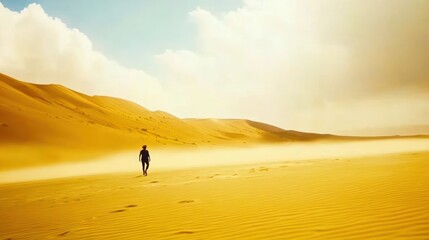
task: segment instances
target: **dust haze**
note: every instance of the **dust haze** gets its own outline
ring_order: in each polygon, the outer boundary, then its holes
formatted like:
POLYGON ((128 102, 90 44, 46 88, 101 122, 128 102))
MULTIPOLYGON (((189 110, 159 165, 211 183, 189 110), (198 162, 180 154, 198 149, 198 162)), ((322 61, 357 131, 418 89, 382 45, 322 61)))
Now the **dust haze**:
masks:
MULTIPOLYGON (((186 150, 182 149, 149 149, 152 159, 149 170, 149 174, 156 174, 157 172, 181 169, 189 169, 251 164, 260 164, 286 161, 318 159, 333 159, 359 157, 417 151, 427 151, 429 148, 429 139, 403 139, 399 140, 376 140, 357 142, 324 142, 265 145, 244 148, 230 148, 226 147, 207 149, 190 149, 186 150)), ((138 161, 138 149, 134 152, 126 152, 88 161, 83 163, 72 163, 60 164, 48 166, 6 171, 0 173, 0 182, 16 182, 67 177, 109 173, 128 172, 133 172, 137 175, 141 174, 141 165, 138 161)))

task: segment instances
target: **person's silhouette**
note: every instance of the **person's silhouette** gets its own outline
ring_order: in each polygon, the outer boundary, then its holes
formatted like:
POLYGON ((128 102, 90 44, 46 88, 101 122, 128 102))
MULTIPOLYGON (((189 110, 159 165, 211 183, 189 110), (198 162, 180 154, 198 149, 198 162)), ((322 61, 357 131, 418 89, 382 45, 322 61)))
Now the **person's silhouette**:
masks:
POLYGON ((140 152, 139 157, 139 161, 142 162, 143 176, 147 176, 147 171, 149 167, 149 162, 151 161, 150 157, 149 152, 150 151, 146 150, 146 145, 144 145, 142 150, 140 152))

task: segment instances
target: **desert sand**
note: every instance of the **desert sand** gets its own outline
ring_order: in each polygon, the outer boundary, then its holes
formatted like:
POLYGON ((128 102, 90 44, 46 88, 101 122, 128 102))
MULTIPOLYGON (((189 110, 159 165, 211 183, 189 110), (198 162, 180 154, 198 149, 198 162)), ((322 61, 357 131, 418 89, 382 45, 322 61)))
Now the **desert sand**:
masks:
POLYGON ((237 165, 205 167, 159 171, 154 159, 148 177, 141 177, 139 168, 133 172, 104 174, 33 181, 25 181, 0 185, 0 227, 0 239, 237 239, 429 239, 429 151, 414 151, 361 157, 350 157, 279 161, 270 163, 258 162, 237 165))
POLYGON ((26 83, 0 74, 0 239, 292 239, 429 239, 429 140, 428 136, 349 137, 291 131, 266 124, 243 119, 182 119, 160 111, 152 111, 126 100, 102 96, 88 96, 58 85, 42 85, 26 83), (147 177, 141 177, 141 166, 137 159, 142 144, 148 144, 153 160, 147 177))
MULTIPOLYGON (((190 149, 194 150, 221 147, 243 147, 266 144, 326 141, 359 141, 368 139, 363 137, 348 137, 309 133, 281 129, 277 127, 262 123, 243 119, 181 119, 165 112, 159 111, 151 111, 130 101, 106 96, 90 96, 80 93, 59 85, 42 85, 23 82, 0 73, 0 171, 21 168, 46 165, 64 162, 86 161, 96 157, 103 157, 122 152, 140 148, 145 143, 153 149, 190 149)), ((370 139, 390 139, 399 137, 375 137, 370 139)))
POLYGON ((130 101, 106 96, 90 96, 80 93, 59 85, 42 85, 23 82, 0 73, 0 170, 47 165, 51 163, 85 161, 89 158, 100 157, 124 151, 140 148, 143 143, 159 149, 166 148, 190 148, 194 149, 218 146, 238 146, 252 144, 344 139, 336 136, 289 131, 265 124, 242 119, 181 119, 165 112, 159 111, 151 111, 130 101))

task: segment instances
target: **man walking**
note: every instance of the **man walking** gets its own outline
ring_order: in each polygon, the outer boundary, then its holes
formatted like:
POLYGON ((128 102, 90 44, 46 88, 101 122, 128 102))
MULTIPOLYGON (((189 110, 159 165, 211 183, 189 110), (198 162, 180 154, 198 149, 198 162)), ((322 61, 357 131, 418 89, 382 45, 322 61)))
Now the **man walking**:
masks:
POLYGON ((148 149, 147 151, 146 148, 148 146, 144 145, 142 150, 140 151, 139 160, 141 163, 142 161, 143 176, 147 176, 147 171, 149 167, 149 162, 151 161, 149 153, 148 149))

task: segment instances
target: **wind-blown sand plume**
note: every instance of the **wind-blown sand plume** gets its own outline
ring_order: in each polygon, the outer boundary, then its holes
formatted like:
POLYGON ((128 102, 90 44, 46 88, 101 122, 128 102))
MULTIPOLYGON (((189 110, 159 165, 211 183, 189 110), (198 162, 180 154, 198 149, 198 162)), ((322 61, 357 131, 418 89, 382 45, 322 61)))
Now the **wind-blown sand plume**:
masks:
POLYGON ((223 120, 215 119, 181 119, 161 111, 150 111, 145 108, 127 100, 102 96, 89 96, 74 91, 59 85, 39 85, 22 82, 4 75, 0 74, 0 170, 48 164, 64 161, 73 161, 84 160, 114 153, 121 151, 140 148, 142 143, 158 148, 169 147, 192 147, 233 146, 301 141, 330 140, 340 141, 347 140, 364 140, 368 138, 357 138, 289 131, 263 123, 240 119, 223 120))
POLYGON ((274 126, 247 120, 181 119, 161 111, 151 111, 126 100, 100 96, 88 96, 57 85, 40 85, 25 83, 0 74, 0 182, 5 183, 0 185, 0 239, 39 239, 58 238, 81 239, 347 239, 429 239, 429 219, 428 154, 429 147, 427 137, 417 136, 404 139, 343 137, 283 130, 274 126), (148 176, 144 178, 133 169, 140 169, 135 150, 140 148, 142 142, 151 146, 151 152, 154 157, 148 176), (130 149, 134 150, 118 156, 111 154, 130 149), (75 162, 96 157, 99 161, 75 162))
POLYGON ((165 172, 155 172, 147 177, 140 177, 135 174, 105 175, 0 185, 1 239, 44 239, 53 238, 78 239, 288 239, 428 239, 429 235, 429 162, 429 152, 411 152, 360 158, 327 159, 302 161, 287 161, 280 163, 258 164, 165 172))
POLYGON ((341 239, 429 239, 429 200, 428 169, 429 147, 427 137, 417 136, 404 139, 344 137, 289 131, 262 123, 237 119, 224 120, 210 119, 181 119, 161 111, 151 111, 126 100, 100 96, 88 96, 57 85, 38 85, 25 83, 0 74, 0 171, 0 215, 0 239, 47 239, 51 238, 80 239, 341 239), (151 148, 153 159, 148 177, 140 177, 136 151, 143 142, 156 148, 151 148), (122 155, 111 155, 129 148, 135 151, 122 155), (76 160, 91 159, 96 155, 99 161, 76 162, 76 160), (66 161, 71 162, 37 167, 33 166, 66 161))
POLYGON ((264 124, 242 120, 183 120, 164 112, 158 111, 150 111, 132 102, 116 98, 100 96, 89 96, 71 90, 59 85, 39 85, 22 82, 4 75, 0 74, 0 144, 0 169, 8 169, 26 166, 32 166, 67 160, 81 160, 96 156, 105 155, 119 151, 139 148, 142 142, 153 147, 187 147, 276 142, 302 140, 330 139, 334 136, 300 133, 300 137, 296 138, 296 132, 288 131, 264 124), (25 154, 19 152, 31 152, 31 159, 25 154))

